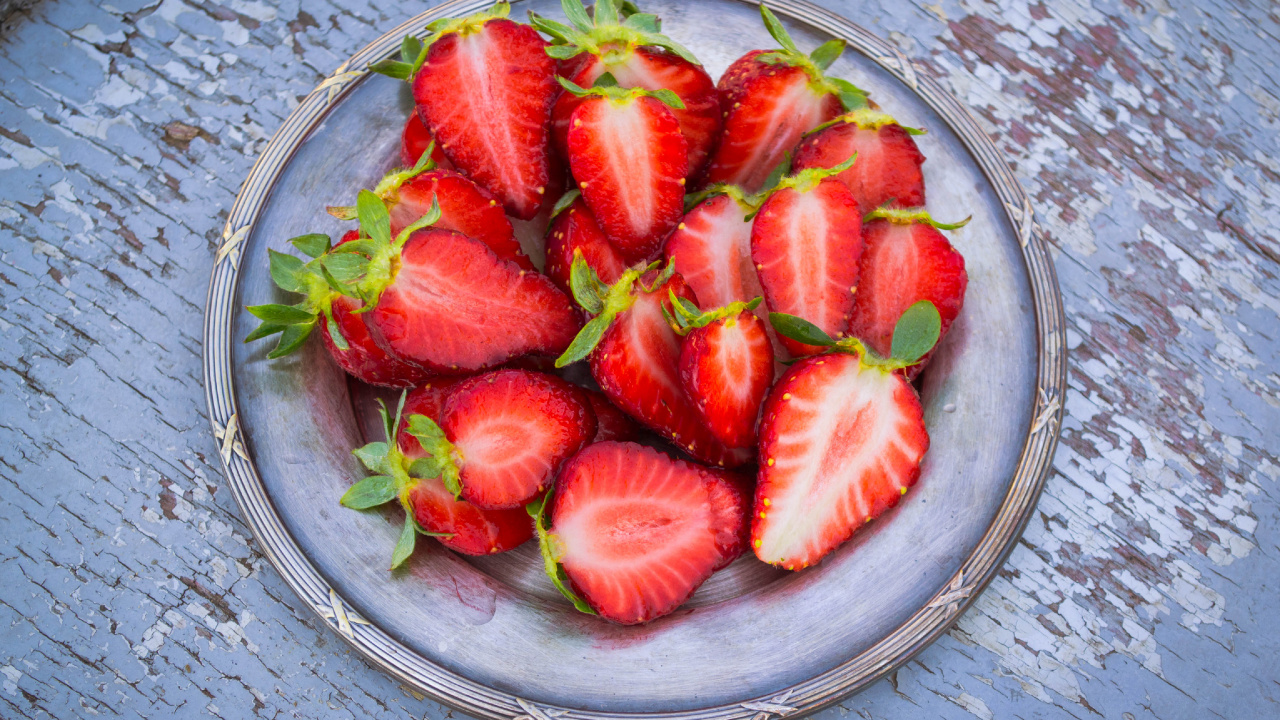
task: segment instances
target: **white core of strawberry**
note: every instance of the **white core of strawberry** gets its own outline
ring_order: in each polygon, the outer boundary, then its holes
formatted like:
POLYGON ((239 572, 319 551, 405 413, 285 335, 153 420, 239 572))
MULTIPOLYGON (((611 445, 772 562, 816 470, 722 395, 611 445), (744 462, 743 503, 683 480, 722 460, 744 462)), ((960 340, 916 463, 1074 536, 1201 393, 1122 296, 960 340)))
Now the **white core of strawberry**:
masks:
POLYGON ((825 279, 825 283, 794 282, 788 285, 787 292, 791 297, 778 299, 781 307, 793 308, 807 320, 822 328, 843 328, 846 318, 828 316, 831 309, 839 304, 827 300, 833 297, 848 296, 850 288, 835 286, 829 268, 832 259, 828 257, 830 224, 825 200, 815 192, 802 193, 789 189, 781 191, 792 195, 785 210, 787 222, 784 235, 788 250, 776 261, 788 267, 783 277, 825 279))
MULTIPOLYGON (((490 77, 490 67, 505 68, 509 62, 502 55, 503 49, 491 41, 488 32, 482 31, 459 35, 457 43, 457 58, 475 83, 457 89, 447 107, 451 108, 450 114, 466 119, 490 116, 492 107, 512 107, 512 98, 507 96, 517 91, 502 77, 490 77)), ((478 129, 483 131, 476 137, 485 148, 485 154, 495 161, 487 165, 500 176, 502 187, 516 188, 525 186, 529 181, 519 171, 532 165, 525 158, 501 156, 504 150, 521 145, 513 136, 513 126, 521 122, 516 118, 505 117, 483 124, 478 129)))
POLYGON ((702 306, 710 308, 726 306, 731 303, 748 301, 762 294, 759 281, 750 254, 751 223, 743 221, 747 211, 731 199, 717 204, 715 211, 699 207, 685 217, 682 233, 688 236, 680 241, 681 245, 689 248, 687 260, 684 252, 673 254, 677 270, 694 291, 702 306))
POLYGON ((652 157, 654 150, 647 141, 651 136, 651 127, 646 117, 643 103, 637 99, 624 104, 610 103, 609 111, 602 114, 599 127, 600 137, 599 146, 612 176, 619 181, 619 196, 626 210, 628 223, 635 235, 644 235, 650 230, 656 211, 656 200, 653 191, 660 179, 654 177, 652 157))
POLYGON ((773 130, 768 136, 760 139, 751 149, 750 159, 744 166, 743 177, 769 171, 785 154, 793 149, 803 134, 824 121, 823 110, 827 96, 815 94, 806 81, 796 80, 782 96, 774 101, 770 110, 763 118, 754 118, 750 121, 773 130))
POLYGON ((821 555, 829 548, 831 534, 844 538, 871 515, 870 499, 863 496, 864 477, 881 471, 889 478, 897 477, 886 459, 914 456, 917 452, 899 439, 911 429, 901 427, 911 421, 899 411, 894 397, 902 381, 890 374, 874 368, 864 368, 854 358, 837 374, 827 376, 827 382, 814 401, 808 393, 796 392, 778 413, 787 413, 785 430, 769 450, 771 487, 783 490, 769 493, 768 523, 759 537, 758 555, 768 562, 782 562, 789 558, 821 555))
POLYGON ((556 445, 558 439, 538 425, 527 420, 499 415, 487 421, 478 422, 473 419, 468 423, 466 436, 459 436, 454 443, 464 465, 483 466, 488 471, 506 468, 513 470, 518 468, 521 475, 535 477, 546 477, 552 472, 547 449, 556 445))
POLYGON ((750 370, 753 366, 754 353, 762 350, 750 341, 742 330, 741 322, 735 322, 734 326, 719 329, 715 337, 717 341, 714 346, 714 361, 723 371, 720 375, 720 380, 728 382, 718 390, 743 403, 749 398, 752 387, 750 380, 750 370))
POLYGON ((679 357, 681 339, 671 330, 662 312, 660 302, 639 301, 630 308, 631 315, 623 329, 626 334, 625 343, 630 349, 630 354, 638 366, 647 369, 646 374, 675 394, 684 394, 675 366, 669 359, 679 357), (649 337, 650 333, 657 337, 649 337))

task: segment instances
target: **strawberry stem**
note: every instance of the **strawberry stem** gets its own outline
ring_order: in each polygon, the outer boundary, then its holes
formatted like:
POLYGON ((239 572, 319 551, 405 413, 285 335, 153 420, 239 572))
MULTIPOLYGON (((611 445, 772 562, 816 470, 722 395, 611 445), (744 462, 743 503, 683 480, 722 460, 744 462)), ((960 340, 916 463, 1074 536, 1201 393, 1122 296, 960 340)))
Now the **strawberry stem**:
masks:
POLYGON ((972 219, 971 215, 960 221, 953 223, 945 223, 934 220, 926 209, 922 207, 912 208, 897 208, 892 206, 895 200, 891 200, 867 214, 863 218, 864 223, 879 219, 884 219, 897 225, 926 224, 940 230, 955 230, 965 226, 972 219))

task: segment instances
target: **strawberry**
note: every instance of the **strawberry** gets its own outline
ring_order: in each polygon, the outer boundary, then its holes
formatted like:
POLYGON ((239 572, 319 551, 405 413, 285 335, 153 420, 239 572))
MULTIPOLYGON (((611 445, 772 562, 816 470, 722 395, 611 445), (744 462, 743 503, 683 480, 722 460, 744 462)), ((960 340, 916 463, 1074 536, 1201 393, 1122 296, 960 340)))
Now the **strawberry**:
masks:
POLYGON ((577 190, 570 190, 558 203, 546 236, 546 273, 561 289, 570 292, 570 273, 575 250, 580 250, 589 265, 605 283, 613 283, 625 270, 626 264, 599 226, 595 218, 577 190))
POLYGON ((760 304, 760 296, 748 303, 736 303, 703 313, 690 302, 671 294, 671 303, 674 314, 670 319, 676 332, 684 336, 679 363, 682 387, 706 425, 717 439, 729 447, 754 446, 756 439, 756 422, 759 410, 774 376, 774 355, 764 322, 751 312, 760 304))
POLYGON ((780 50, 752 51, 733 63, 720 80, 718 87, 724 129, 719 145, 708 166, 706 182, 736 184, 749 193, 761 190, 772 170, 781 163, 806 132, 838 116, 842 111, 866 105, 865 93, 846 81, 825 76, 824 72, 844 50, 844 40, 833 40, 818 47, 808 56, 803 55, 772 12, 762 2, 761 13, 769 33, 783 46, 780 50))
POLYGON ((487 510, 521 507, 548 486, 561 464, 596 436, 597 420, 582 391, 555 376, 523 370, 506 369, 486 373, 463 381, 450 388, 438 416, 409 415, 406 431, 416 437, 434 466, 423 476, 438 477, 455 496, 487 510))
POLYGON ((414 167, 425 153, 430 152, 430 158, 438 166, 444 165, 448 162, 439 146, 435 144, 430 132, 418 114, 415 109, 409 116, 402 132, 400 153, 401 163, 403 167, 414 167))
POLYGON ((411 72, 413 92, 419 113, 441 146, 442 151, 459 172, 496 195, 509 214, 521 219, 532 219, 547 200, 550 180, 549 126, 551 106, 557 94, 554 60, 545 54, 546 43, 533 28, 505 19, 510 6, 500 1, 491 10, 460 19, 443 19, 428 26, 433 33, 406 74, 411 72))
POLYGON ((326 253, 320 261, 332 288, 347 296, 360 298, 368 308, 365 321, 375 341, 383 349, 436 372, 453 373, 483 370, 524 354, 551 354, 562 352, 580 327, 579 317, 568 299, 548 278, 497 257, 486 245, 455 232, 428 227, 441 216, 437 206, 392 239, 386 205, 371 191, 362 191, 356 201, 364 238, 326 253))
POLYGON ((401 427, 401 417, 426 418, 422 413, 438 410, 441 388, 432 385, 402 396, 393 419, 379 399, 386 442, 372 442, 354 451, 354 455, 374 474, 354 484, 341 498, 341 505, 362 511, 397 499, 405 512, 405 524, 392 555, 391 570, 400 566, 413 551, 417 534, 434 536, 447 547, 466 554, 481 555, 496 553, 516 547, 532 537, 533 529, 526 513, 521 510, 484 510, 468 502, 459 500, 444 486, 436 467, 415 436, 401 427))
MULTIPOLYGON (((453 230, 484 243, 500 258, 514 262, 525 270, 535 270, 534 265, 524 253, 510 222, 495 198, 487 191, 456 173, 437 169, 434 160, 425 153, 413 167, 393 169, 379 181, 373 191, 387 205, 392 236, 396 235, 428 213, 434 204, 439 207, 440 217, 432 226, 442 229, 453 230)), ((357 206, 328 206, 327 212, 343 221, 357 219, 357 206)))
MULTIPOLYGON (((800 315, 830 334, 841 335, 845 331, 852 309, 859 271, 859 258, 862 251, 861 218, 856 202, 849 190, 831 176, 849 167, 852 159, 834 168, 806 170, 783 179, 763 203, 754 221, 751 238, 751 254, 755 264, 769 311, 800 315)), ((803 346, 786 337, 781 341, 791 353, 798 356, 816 352, 817 348, 803 346)))
MULTIPOLYGON (((861 258, 859 286, 849 324, 849 333, 859 338, 881 355, 890 355, 895 322, 907 308, 921 300, 928 300, 936 307, 940 316, 940 337, 944 336, 962 308, 967 281, 964 259, 938 230, 955 230, 969 221, 952 224, 937 223, 922 209, 903 210, 883 208, 868 214, 864 232, 865 249, 861 258)), ((911 378, 929 360, 926 355, 922 362, 907 370, 911 378)))
POLYGON ((634 439, 639 435, 640 429, 630 417, 609 402, 608 398, 598 391, 584 390, 593 411, 597 420, 597 433, 591 442, 601 442, 613 440, 620 441, 629 441, 634 439))
POLYGON ((575 256, 571 283, 580 306, 593 316, 556 363, 558 368, 587 357, 593 377, 611 402, 632 417, 668 439, 702 462, 729 467, 739 466, 750 460, 750 447, 725 448, 702 422, 695 407, 681 386, 679 370, 681 339, 664 318, 671 311, 664 306, 671 294, 693 301, 693 294, 669 265, 661 274, 654 269, 658 263, 628 269, 613 285, 604 285, 580 256, 575 256))
POLYGON ((855 195, 862 213, 868 213, 890 201, 899 207, 917 207, 925 204, 925 188, 921 166, 925 159, 912 137, 924 131, 902 126, 886 114, 867 108, 860 108, 817 128, 800 143, 794 154, 793 169, 832 167, 857 154, 857 159, 852 167, 836 176, 855 195))
MULTIPOLYGON (((275 349, 267 354, 272 359, 287 355, 300 348, 315 327, 319 326, 322 339, 331 356, 343 371, 368 384, 396 388, 414 387, 427 379, 429 373, 419 366, 379 347, 370 334, 359 311, 364 304, 358 299, 344 296, 328 285, 318 259, 306 263, 294 256, 269 250, 272 278, 281 289, 304 294, 304 301, 295 305, 265 305, 249 307, 249 311, 264 322, 244 339, 248 342, 279 333, 281 337, 275 349)), ((318 258, 330 250, 330 238, 320 233, 293 238, 290 242, 305 253, 318 258)), ((344 235, 339 245, 358 239, 358 232, 353 230, 344 235)))
MULTIPOLYGON (((688 162, 684 176, 693 180, 701 170, 719 136, 721 118, 716 86, 706 71, 686 49, 660 33, 660 21, 652 14, 633 13, 620 24, 616 4, 608 0, 597 2, 594 17, 588 15, 580 0, 567 0, 562 4, 571 24, 567 25, 530 13, 530 22, 538 29, 553 37, 546 53, 561 60, 560 76, 582 87, 588 87, 607 72, 622 86, 655 91, 666 88, 681 98, 684 108, 672 110, 688 146, 688 162)), ((572 115, 582 100, 571 93, 562 93, 552 107, 552 137, 560 153, 567 154, 567 139, 572 115)))
POLYGON ((670 613, 687 600, 715 569, 727 564, 746 520, 743 507, 730 489, 729 481, 691 463, 675 460, 657 450, 631 443, 605 442, 591 445, 566 463, 557 480, 554 496, 530 506, 547 570, 554 583, 582 611, 598 613, 602 618, 621 624, 639 624, 670 613), (544 516, 549 514, 550 528, 546 527, 544 516))
POLYGON ((750 516, 754 492, 754 484, 751 478, 740 473, 714 468, 701 468, 710 482, 709 487, 717 519, 713 524, 716 528, 717 546, 720 551, 721 559, 713 570, 718 570, 730 564, 744 553, 749 546, 750 538, 750 516))
POLYGON ((583 100, 573 114, 568 137, 568 159, 572 175, 577 179, 582 198, 622 257, 630 263, 651 258, 682 216, 688 146, 670 109, 684 106, 671 90, 618 89, 611 75, 604 74, 587 90, 561 78, 561 85, 583 100))
POLYGON ((921 460, 929 444, 919 397, 900 370, 916 363, 937 342, 939 326, 937 309, 923 301, 902 315, 895 331, 892 357, 882 357, 853 337, 837 341, 803 319, 781 314, 770 317, 779 333, 803 343, 828 347, 834 353, 803 359, 784 374, 765 401, 759 432, 760 461, 751 532, 754 551, 762 561, 794 571, 810 566, 849 538, 855 530, 895 505, 919 476, 921 460))

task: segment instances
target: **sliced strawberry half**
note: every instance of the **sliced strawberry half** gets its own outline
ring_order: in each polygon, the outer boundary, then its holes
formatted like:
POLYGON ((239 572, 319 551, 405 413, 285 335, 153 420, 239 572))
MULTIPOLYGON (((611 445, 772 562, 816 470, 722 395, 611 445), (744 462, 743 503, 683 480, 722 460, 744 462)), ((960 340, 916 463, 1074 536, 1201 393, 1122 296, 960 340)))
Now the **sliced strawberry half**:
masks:
POLYGON ((617 441, 628 441, 633 440, 640 434, 640 427, 627 415, 612 404, 604 394, 594 391, 584 390, 593 411, 597 420, 597 432, 592 442, 617 441))
MULTIPOLYGON (((841 337, 847 328, 859 276, 859 259, 862 251, 861 216, 856 200, 844 185, 829 176, 849 167, 847 162, 832 169, 806 170, 784 179, 761 206, 752 229, 751 248, 768 310, 802 317, 833 336, 841 337)), ((812 354, 820 349, 782 337, 783 344, 794 355, 812 354)))
POLYGON ((437 26, 412 84, 419 112, 455 169, 496 195, 510 214, 521 219, 531 219, 547 200, 550 180, 549 126, 551 106, 559 89, 555 83, 555 63, 545 52, 546 43, 533 28, 505 19, 509 6, 501 2, 492 10, 437 26))
POLYGON ((836 176, 852 192, 864 214, 892 201, 895 207, 919 207, 925 204, 925 187, 921 166, 925 159, 911 136, 922 131, 904 127, 888 115, 868 108, 862 108, 844 115, 805 138, 796 149, 793 160, 793 170, 834 167, 856 154, 857 158, 852 167, 836 176))
POLYGON ((486 245, 455 232, 430 228, 412 232, 398 254, 398 268, 382 288, 376 306, 365 319, 379 345, 404 358, 442 372, 473 371, 491 367, 523 354, 554 354, 564 350, 582 325, 568 298, 546 277, 498 258, 486 245))
POLYGON ((574 190, 567 195, 570 205, 555 214, 547 232, 546 243, 546 274, 563 290, 570 292, 570 274, 575 251, 580 251, 588 264, 604 283, 614 283, 626 268, 626 263, 608 239, 578 191, 574 190))
MULTIPOLYGON (((929 300, 936 308, 940 317, 940 336, 944 336, 962 309, 967 280, 964 259, 938 229, 956 229, 965 223, 949 224, 936 223, 923 209, 903 210, 882 209, 869 214, 870 221, 862 228, 866 246, 860 262, 860 277, 849 326, 849 334, 859 338, 882 356, 888 356, 892 350, 892 341, 897 321, 908 308, 922 300, 929 300)), ((928 355, 921 363, 907 370, 911 378, 927 363, 928 355)))
POLYGON ((432 144, 434 139, 415 109, 409 116, 402 132, 400 155, 402 165, 406 167, 412 167, 418 163, 424 153, 431 149, 431 160, 439 166, 448 162, 439 146, 432 144))
POLYGON ((716 543, 722 557, 714 569, 718 570, 728 565, 748 550, 750 539, 751 513, 754 495, 754 483, 752 477, 739 473, 716 468, 702 468, 703 472, 709 477, 709 489, 716 518, 713 524, 716 529, 716 543))
POLYGON ((404 360, 379 347, 370 334, 364 322, 363 315, 353 314, 364 305, 359 300, 338 295, 331 300, 331 312, 346 349, 340 348, 326 323, 320 324, 321 336, 325 346, 340 368, 357 379, 371 385, 394 388, 413 388, 424 382, 430 377, 430 373, 418 365, 404 360))
POLYGON ((682 217, 688 147, 670 107, 682 107, 679 99, 669 89, 652 92, 633 88, 624 90, 606 83, 586 90, 561 79, 567 90, 583 99, 573 114, 568 137, 568 161, 584 201, 623 258, 629 262, 648 260, 660 247, 662 242, 682 217))
POLYGON ((760 462, 751 532, 754 551, 762 561, 794 571, 812 565, 853 535, 854 531, 895 505, 919 476, 920 462, 929 445, 918 396, 902 375, 889 369, 863 365, 856 355, 838 354, 809 358, 796 364, 780 379, 765 404, 760 430, 760 462))
POLYGON ((594 316, 556 364, 560 367, 587 357, 594 379, 614 405, 703 462, 732 468, 750 461, 750 447, 729 448, 719 442, 703 422, 681 384, 679 369, 681 339, 665 318, 672 312, 668 297, 673 294, 691 302, 695 300, 684 281, 668 267, 663 273, 642 267, 628 269, 613 286, 603 285, 580 257, 575 259, 574 272, 588 276, 574 281, 573 286, 585 290, 576 296, 581 306, 594 316))
POLYGON ((533 528, 530 519, 522 507, 502 510, 487 510, 457 498, 437 478, 420 480, 409 494, 409 500, 416 520, 426 531, 438 534, 437 540, 447 547, 467 555, 483 555, 499 553, 518 547, 533 536, 533 528))
POLYGON ((574 590, 604 619, 627 625, 646 622, 673 612, 724 562, 734 531, 723 526, 733 513, 725 512, 727 493, 706 470, 696 465, 673 459, 659 451, 631 443, 604 442, 591 445, 568 462, 558 477, 550 511, 551 526, 543 547, 553 552, 552 564, 558 561, 574 590))
POLYGON ((441 218, 433 226, 443 229, 456 231, 485 244, 500 258, 514 262, 526 270, 535 270, 529 258, 525 255, 501 206, 492 194, 458 174, 442 170, 434 170, 412 178, 387 196, 393 234, 397 234, 429 211, 433 200, 439 204, 441 218))

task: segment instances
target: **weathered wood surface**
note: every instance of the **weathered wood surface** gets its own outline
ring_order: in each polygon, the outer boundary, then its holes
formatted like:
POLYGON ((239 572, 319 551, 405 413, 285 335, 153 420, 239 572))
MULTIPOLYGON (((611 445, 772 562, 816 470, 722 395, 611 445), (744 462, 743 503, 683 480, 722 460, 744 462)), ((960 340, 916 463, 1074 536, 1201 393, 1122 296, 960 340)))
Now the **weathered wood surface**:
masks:
MULTIPOLYGON (((894 675, 820 717, 1085 718, 1275 717, 1280 714, 1280 612, 1277 480, 1280 475, 1280 158, 1280 7, 1273 3, 1112 0, 1024 3, 827 0, 826 6, 885 36, 947 83, 989 129, 1027 187, 1054 248, 1070 326, 1071 372, 1062 444, 1040 508, 1004 571, 952 632, 894 675)), ((350 53, 425 6, 341 0, 274 7, 255 0, 115 0, 99 7, 48 0, 5 19, 0 52, 0 566, 0 715, 25 717, 142 716, 439 718, 452 714, 366 666, 293 596, 258 552, 224 487, 204 412, 199 341, 207 279, 226 213, 254 158, 293 106, 350 53)))

